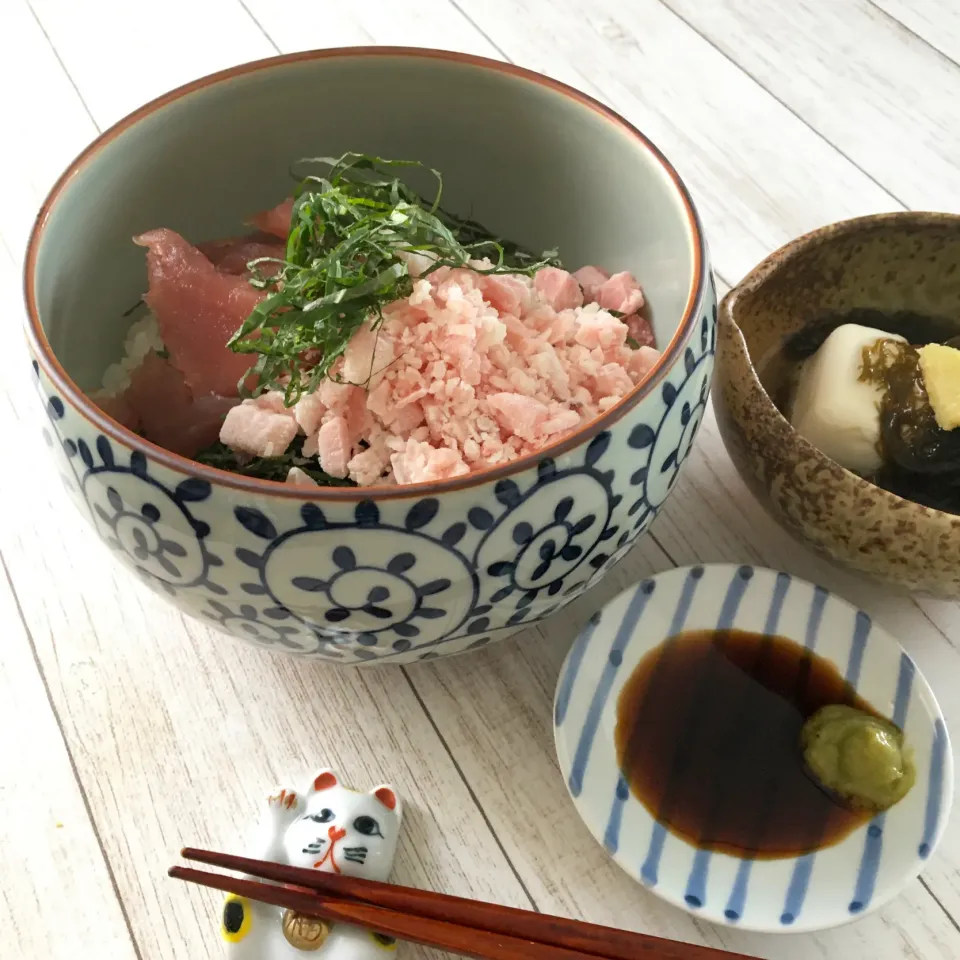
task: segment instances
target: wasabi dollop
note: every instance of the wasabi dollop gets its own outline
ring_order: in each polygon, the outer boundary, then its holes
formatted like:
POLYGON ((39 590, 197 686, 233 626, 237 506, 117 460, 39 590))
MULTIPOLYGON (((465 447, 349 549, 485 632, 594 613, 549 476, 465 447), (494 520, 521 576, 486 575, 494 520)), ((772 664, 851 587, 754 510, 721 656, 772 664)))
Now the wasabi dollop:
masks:
POLYGON ((915 770, 911 752, 905 743, 902 731, 892 722, 843 704, 834 704, 822 708, 808 718, 801 731, 801 747, 804 760, 809 771, 823 787, 852 810, 880 812, 893 806, 907 794, 915 783, 915 770))

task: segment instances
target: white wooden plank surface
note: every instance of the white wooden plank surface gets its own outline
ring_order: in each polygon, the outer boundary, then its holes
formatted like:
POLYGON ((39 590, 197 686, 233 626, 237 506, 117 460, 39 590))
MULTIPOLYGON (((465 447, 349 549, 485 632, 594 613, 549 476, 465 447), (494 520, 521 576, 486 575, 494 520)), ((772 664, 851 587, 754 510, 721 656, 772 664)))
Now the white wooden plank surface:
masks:
POLYGON ((158 95, 200 76, 238 63, 273 55, 274 49, 236 0, 166 0, 152 11, 140 3, 132 3, 127 0, 99 0, 95 3, 80 4, 65 0, 29 0, 32 8, 97 124, 104 129, 134 109, 158 95))
MULTIPOLYGON (((0 649, 0 727, 4 732, 4 745, 0 753, 0 818, 5 826, 0 832, 0 861, 3 865, 4 879, 0 903, 0 956, 7 958, 43 958, 47 960, 76 960, 76 943, 103 960, 134 960, 136 953, 109 870, 42 679, 4 567, 0 571, 0 623, 4 629, 0 649)), ((0 303, 10 304, 9 292, 14 288, 13 262, 3 256, 0 260, 0 303)))
MULTIPOLYGON (((22 86, 25 67, 30 64, 30 96, 6 96, 3 108, 2 186, 0 190, 0 233, 11 260, 18 267, 38 208, 49 187, 83 145, 97 135, 97 128, 80 101, 70 79, 62 69, 57 57, 25 0, 4 0, 0 17, 0 89, 16 92, 22 86), (55 126, 47 119, 54 116, 55 126)), ((22 314, 18 309, 15 322, 13 315, 5 319, 9 326, 20 321, 22 314)))
MULTIPOLYGON (((914 33, 956 64, 960 64, 960 7, 952 0, 873 0, 875 6, 903 25, 907 29, 914 33)), ((934 91, 935 96, 940 92, 934 91)))
MULTIPOLYGON (((933 55, 928 43, 909 33, 868 0, 794 0, 786 5, 761 0, 715 0, 709 4, 691 0, 662 1, 900 200, 910 208, 960 211, 960 110, 955 99, 960 89, 960 67, 944 57, 933 55)), ((913 8, 937 7, 935 0, 924 0, 913 8)))
MULTIPOLYGON (((944 907, 919 883, 875 917, 821 936, 769 940, 701 925, 645 893, 613 867, 576 819, 556 771, 549 728, 549 705, 558 667, 578 621, 573 617, 529 631, 520 641, 449 663, 351 673, 300 666, 241 648, 183 619, 110 562, 48 478, 20 472, 4 482, 16 510, 3 514, 0 542, 63 732, 59 750, 71 749, 79 782, 64 768, 63 796, 88 796, 87 844, 97 829, 141 957, 216 956, 211 897, 175 887, 162 874, 184 839, 232 847, 261 788, 301 764, 333 762, 358 782, 390 775, 415 804, 396 870, 404 881, 590 918, 774 957, 959 957, 960 832, 955 824, 923 879, 944 907)), ((0 153, 0 255, 9 266, 0 301, 8 328, 21 320, 14 284, 8 282, 43 192, 71 155, 101 128, 149 98, 203 73, 280 50, 367 43, 420 44, 512 59, 566 80, 612 104, 649 133, 677 164, 697 197, 721 274, 733 281, 774 246, 811 227, 858 213, 897 208, 905 190, 928 190, 936 208, 955 209, 960 199, 955 170, 945 169, 957 134, 941 135, 950 95, 919 97, 909 118, 901 112, 908 95, 895 90, 885 102, 881 80, 859 75, 855 65, 889 63, 890 84, 950 81, 950 62, 859 0, 812 0, 782 8, 776 0, 723 0, 720 6, 665 0, 708 39, 657 0, 424 0, 416 5, 374 0, 348 7, 325 4, 312 20, 268 0, 167 0, 162 11, 117 0, 32 0, 5 0, 0 11, 0 83, 15 91, 30 64, 30 96, 7 98, 5 125, 21 148, 0 153), (919 159, 903 150, 901 164, 866 155, 871 129, 880 137, 935 145, 919 159), (802 79, 784 108, 783 67, 758 72, 768 49, 788 50, 802 79), (861 46, 849 70, 836 53, 855 41, 861 46), (816 30, 822 19, 838 31, 829 43, 816 30), (846 128, 838 118, 859 104, 866 106, 846 128)), ((787 539, 744 490, 708 417, 693 459, 653 533, 595 594, 576 605, 576 619, 631 579, 675 563, 746 558, 827 582, 901 635, 936 689, 949 721, 960 725, 960 614, 956 605, 893 597, 857 578, 835 573, 787 539)), ((23 363, 0 378, 0 424, 26 460, 42 457, 23 363)), ((131 948, 113 888, 104 889, 92 854, 93 881, 86 885, 88 917, 102 917, 101 939, 82 943, 82 954, 128 957, 131 948)), ((960 28, 947 0, 876 3, 947 53, 960 45, 960 28)), ((27 944, 44 943, 44 915, 17 886, 8 910, 32 928, 27 944)), ((32 658, 22 632, 11 631, 14 679, 28 681, 32 658)), ((56 833, 33 868, 35 890, 58 881, 45 864, 57 856, 56 833)), ((53 716, 31 695, 38 729, 57 730, 53 716)), ((0 623, 12 617, 0 591, 0 623)))
POLYGON ((353 9, 305 23, 303 18, 290 16, 287 10, 270 0, 243 0, 244 6, 278 50, 285 53, 322 47, 387 44, 396 46, 435 47, 498 59, 497 49, 472 26, 468 20, 447 0, 427 0, 417 3, 400 3, 378 2, 353 5, 353 9))

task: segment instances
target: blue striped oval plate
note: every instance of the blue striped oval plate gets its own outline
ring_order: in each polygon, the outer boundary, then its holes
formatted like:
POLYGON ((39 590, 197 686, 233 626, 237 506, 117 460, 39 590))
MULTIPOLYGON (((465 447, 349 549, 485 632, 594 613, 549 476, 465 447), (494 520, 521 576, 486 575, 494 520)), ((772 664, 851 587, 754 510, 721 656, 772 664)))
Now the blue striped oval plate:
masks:
POLYGON ((712 922, 768 932, 806 932, 846 923, 886 903, 919 873, 941 837, 953 794, 952 754, 943 718, 931 689, 896 640, 862 612, 824 589, 782 573, 748 566, 712 565, 671 570, 648 579, 619 595, 590 621, 574 644, 561 671, 555 702, 555 734, 560 766, 580 817, 623 869, 663 899, 712 922), (755 861, 697 849, 665 830, 627 788, 618 768, 614 740, 617 700, 622 687, 643 655, 681 630, 725 627, 787 636, 833 662, 866 700, 901 725, 916 757, 917 783, 904 800, 836 845, 797 858, 755 861))

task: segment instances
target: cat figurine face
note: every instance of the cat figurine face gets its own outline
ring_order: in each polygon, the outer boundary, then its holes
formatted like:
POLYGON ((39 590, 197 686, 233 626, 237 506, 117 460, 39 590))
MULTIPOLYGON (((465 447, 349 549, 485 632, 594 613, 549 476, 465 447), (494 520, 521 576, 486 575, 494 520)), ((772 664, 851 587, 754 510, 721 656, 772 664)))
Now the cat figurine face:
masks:
MULTIPOLYGON (((402 817, 402 803, 392 787, 384 784, 364 793, 345 788, 330 769, 321 770, 303 792, 286 788, 275 791, 266 801, 254 843, 246 855, 254 858, 344 875, 382 881, 388 880, 398 841, 402 817)), ((397 948, 395 942, 379 934, 343 924, 329 925, 229 894, 222 908, 221 930, 230 960, 300 960, 309 955, 321 960, 381 960, 397 948)))

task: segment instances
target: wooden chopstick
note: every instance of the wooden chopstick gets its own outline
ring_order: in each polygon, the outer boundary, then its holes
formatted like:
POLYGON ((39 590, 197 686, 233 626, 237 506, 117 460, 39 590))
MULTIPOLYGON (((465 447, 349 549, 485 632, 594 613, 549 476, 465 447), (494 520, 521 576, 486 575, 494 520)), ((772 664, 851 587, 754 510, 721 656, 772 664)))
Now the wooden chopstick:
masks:
POLYGON ((214 874, 195 869, 175 866, 168 871, 171 877, 214 888, 334 923, 340 922, 360 926, 389 936, 478 960, 599 960, 597 955, 502 935, 497 933, 410 914, 406 914, 356 901, 323 898, 311 891, 302 891, 260 882, 214 874))
MULTIPOLYGON (((753 960, 747 956, 710 948, 528 911, 421 890, 186 847, 180 853, 187 859, 314 891, 326 897, 388 910, 403 916, 442 922, 446 925, 493 933, 501 938, 511 938, 528 944, 532 942, 606 960, 753 960)), ((525 957, 534 958, 527 946, 525 957)), ((388 934, 408 939, 407 935, 395 934, 388 934)))

